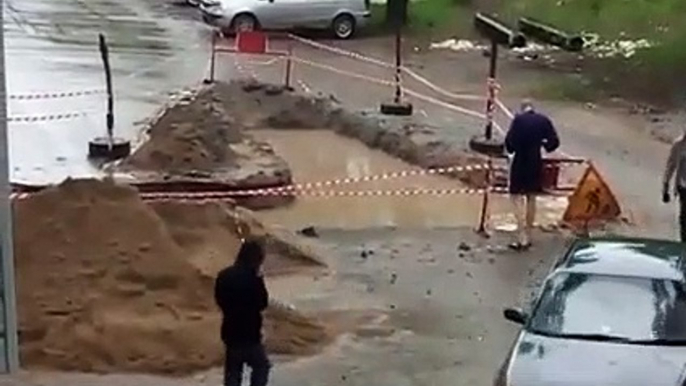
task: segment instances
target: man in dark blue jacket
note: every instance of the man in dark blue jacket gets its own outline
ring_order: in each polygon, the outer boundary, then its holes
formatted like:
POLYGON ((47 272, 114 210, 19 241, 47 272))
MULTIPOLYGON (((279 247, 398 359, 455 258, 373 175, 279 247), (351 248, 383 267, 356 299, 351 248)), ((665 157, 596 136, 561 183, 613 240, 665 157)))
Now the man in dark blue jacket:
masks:
POLYGON ((559 147, 560 142, 554 126, 548 117, 535 111, 533 104, 530 100, 524 100, 521 106, 521 111, 513 120, 505 140, 506 151, 514 156, 510 167, 509 191, 514 205, 518 228, 518 240, 509 246, 516 250, 528 249, 531 245, 531 232, 534 223, 536 207, 535 202, 535 196, 543 191, 543 162, 541 152, 542 147, 548 152, 553 152, 559 147))
POLYGON ((252 368, 250 386, 267 386, 269 374, 271 366, 262 342, 262 312, 268 305, 269 299, 267 290, 260 269, 265 257, 264 249, 260 241, 253 239, 247 239, 242 245, 234 264, 219 273, 215 283, 215 300, 222 312, 223 317, 221 329, 221 338, 226 348, 224 386, 241 386, 243 371, 246 365, 252 368))

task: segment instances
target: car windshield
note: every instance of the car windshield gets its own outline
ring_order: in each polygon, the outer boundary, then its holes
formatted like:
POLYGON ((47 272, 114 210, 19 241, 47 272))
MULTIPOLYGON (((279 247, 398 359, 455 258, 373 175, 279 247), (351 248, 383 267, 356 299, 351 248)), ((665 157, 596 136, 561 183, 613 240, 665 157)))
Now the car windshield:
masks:
POLYGON ((686 296, 684 284, 677 281, 658 279, 625 277, 563 272, 555 275, 547 281, 539 302, 529 321, 528 328, 532 332, 551 336, 585 338, 595 340, 606 338, 614 338, 621 340, 650 343, 686 343, 686 296))

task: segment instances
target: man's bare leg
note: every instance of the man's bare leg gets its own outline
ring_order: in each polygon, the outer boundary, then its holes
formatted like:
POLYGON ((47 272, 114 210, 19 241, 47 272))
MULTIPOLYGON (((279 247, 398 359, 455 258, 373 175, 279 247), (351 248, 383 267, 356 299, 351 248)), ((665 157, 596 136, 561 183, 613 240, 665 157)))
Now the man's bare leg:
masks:
POLYGON ((532 194, 528 194, 526 197, 526 211, 525 220, 526 222, 525 227, 526 241, 525 245, 531 243, 532 237, 532 233, 535 221, 536 215, 536 195, 532 194))
POLYGON ((517 239, 516 241, 521 245, 526 245, 528 242, 526 228, 525 199, 526 199, 524 195, 516 194, 512 194, 510 197, 513 207, 513 209, 516 220, 517 230, 516 228, 517 239))

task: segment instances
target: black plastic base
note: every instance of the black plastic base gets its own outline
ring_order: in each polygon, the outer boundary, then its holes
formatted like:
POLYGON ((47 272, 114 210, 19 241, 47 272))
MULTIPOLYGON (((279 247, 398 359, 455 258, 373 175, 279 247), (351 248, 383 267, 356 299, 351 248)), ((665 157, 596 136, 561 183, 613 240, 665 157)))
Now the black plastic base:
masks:
POLYGON ((88 154, 90 158, 98 159, 115 160, 124 158, 130 155, 131 151, 131 146, 130 141, 119 138, 113 138, 111 147, 107 137, 97 137, 89 142, 88 154))
POLYGON ((265 95, 272 96, 280 95, 284 93, 288 89, 284 86, 270 85, 265 88, 265 95))
POLYGON ((383 103, 380 107, 380 112, 385 115, 408 116, 413 115, 413 105, 409 103, 383 103))
POLYGON ((488 139, 483 136, 477 136, 470 139, 469 144, 470 149, 476 152, 487 155, 494 156, 500 156, 505 154, 505 148, 503 140, 495 138, 488 139))

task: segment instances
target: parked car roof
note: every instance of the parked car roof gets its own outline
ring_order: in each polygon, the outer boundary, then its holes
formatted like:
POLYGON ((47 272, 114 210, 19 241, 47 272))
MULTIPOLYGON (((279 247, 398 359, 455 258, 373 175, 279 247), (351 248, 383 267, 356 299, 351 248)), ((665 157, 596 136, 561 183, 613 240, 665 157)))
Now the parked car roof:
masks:
POLYGON ((642 277, 686 282, 686 269, 684 265, 686 261, 686 249, 685 244, 673 241, 645 238, 601 237, 580 239, 574 242, 566 254, 560 267, 561 271, 593 274, 623 276, 642 277))

